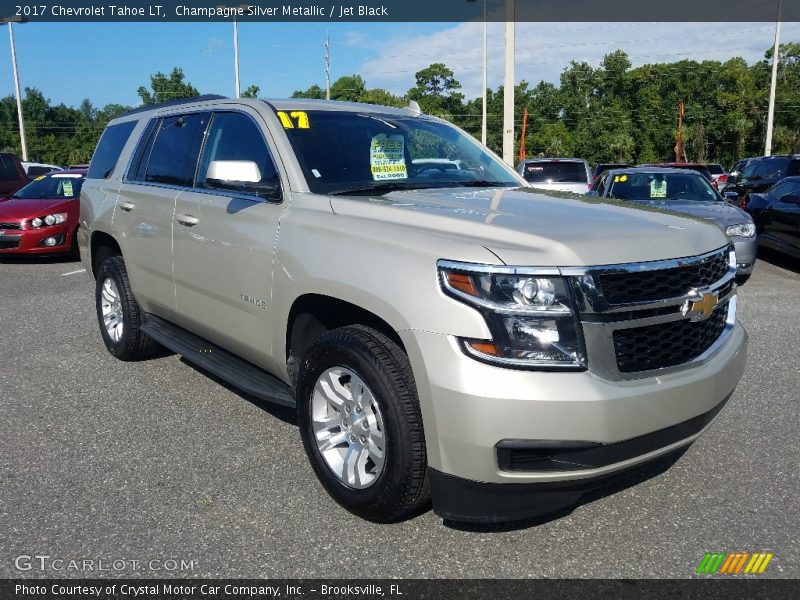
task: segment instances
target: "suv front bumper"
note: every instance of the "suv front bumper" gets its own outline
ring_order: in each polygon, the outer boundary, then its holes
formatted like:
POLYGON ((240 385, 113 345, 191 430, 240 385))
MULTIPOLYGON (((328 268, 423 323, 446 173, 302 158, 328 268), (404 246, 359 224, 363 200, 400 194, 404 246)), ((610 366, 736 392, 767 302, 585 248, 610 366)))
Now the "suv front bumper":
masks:
POLYGON ((480 363, 464 355, 453 337, 417 331, 400 333, 414 368, 424 421, 435 513, 448 519, 469 521, 500 521, 527 518, 556 510, 574 502, 605 479, 686 446, 698 438, 730 397, 745 368, 747 333, 738 322, 725 342, 706 363, 666 375, 622 381, 609 381, 589 372, 551 372, 512 370, 480 363), (556 448, 550 455, 527 461, 530 470, 511 469, 502 449, 556 448), (559 460, 566 468, 558 470, 559 460))

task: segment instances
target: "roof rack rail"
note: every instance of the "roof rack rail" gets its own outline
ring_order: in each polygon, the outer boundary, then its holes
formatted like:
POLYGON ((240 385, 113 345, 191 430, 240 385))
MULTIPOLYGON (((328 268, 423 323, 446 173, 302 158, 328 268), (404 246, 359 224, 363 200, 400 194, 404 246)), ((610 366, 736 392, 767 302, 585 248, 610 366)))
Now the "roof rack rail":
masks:
POLYGON ((182 104, 212 100, 218 100, 229 99, 225 96, 214 94, 208 94, 204 95, 178 99, 176 100, 152 104, 148 104, 127 111, 119 116, 126 116, 164 107, 177 106, 182 104))

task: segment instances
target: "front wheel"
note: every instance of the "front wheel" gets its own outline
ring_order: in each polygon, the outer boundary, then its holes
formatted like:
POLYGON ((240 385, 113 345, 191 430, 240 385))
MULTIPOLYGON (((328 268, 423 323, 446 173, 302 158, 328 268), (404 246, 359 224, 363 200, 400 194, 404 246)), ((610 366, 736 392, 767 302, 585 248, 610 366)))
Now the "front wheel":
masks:
POLYGON ((428 503, 429 495, 425 441, 416 389, 408 358, 394 342, 379 332, 364 326, 350 326, 326 332, 307 350, 298 378, 297 401, 298 419, 303 444, 316 474, 330 495, 347 510, 365 519, 376 522, 392 522, 412 516, 428 503))
POLYGON ((118 359, 126 361, 139 360, 152 357, 158 352, 159 344, 140 330, 142 314, 131 290, 124 261, 121 256, 111 256, 103 261, 97 272, 95 296, 97 317, 103 340, 109 352, 118 359))

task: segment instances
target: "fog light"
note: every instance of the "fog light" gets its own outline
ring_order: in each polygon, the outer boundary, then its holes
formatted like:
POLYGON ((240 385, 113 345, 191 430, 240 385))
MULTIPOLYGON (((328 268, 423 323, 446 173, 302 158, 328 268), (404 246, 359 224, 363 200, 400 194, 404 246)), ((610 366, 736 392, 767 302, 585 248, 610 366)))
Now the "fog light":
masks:
POLYGON ((57 245, 58 241, 55 237, 49 237, 44 240, 44 245, 50 247, 57 245))

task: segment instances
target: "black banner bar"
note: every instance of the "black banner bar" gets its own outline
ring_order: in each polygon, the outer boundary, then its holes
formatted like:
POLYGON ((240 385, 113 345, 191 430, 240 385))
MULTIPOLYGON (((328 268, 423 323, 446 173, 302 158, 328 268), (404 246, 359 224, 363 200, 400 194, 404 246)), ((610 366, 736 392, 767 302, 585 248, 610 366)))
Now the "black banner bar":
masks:
MULTIPOLYGON (((454 22, 483 21, 485 13, 488 21, 547 22, 628 22, 649 21, 672 22, 775 22, 778 12, 778 0, 672 0, 668 2, 661 0, 513 0, 513 18, 507 12, 508 0, 389 0, 127 0, 50 1, 34 0, 28 2, 3 0, 0 10, 3 20, 41 22, 194 22, 231 20, 273 22, 454 22)), ((783 0, 782 21, 800 21, 800 0, 783 0)))
POLYGON ((501 600, 506 598, 554 600, 607 598, 617 600, 661 599, 702 600, 783 600, 800 597, 800 580, 787 580, 716 576, 712 578, 684 580, 320 580, 316 579, 232 580, 171 579, 167 580, 127 579, 0 580, 0 597, 4 600, 235 600, 271 600, 278 598, 289 600, 375 600, 389 598, 400 600, 437 600, 453 598, 460 600, 501 600))

